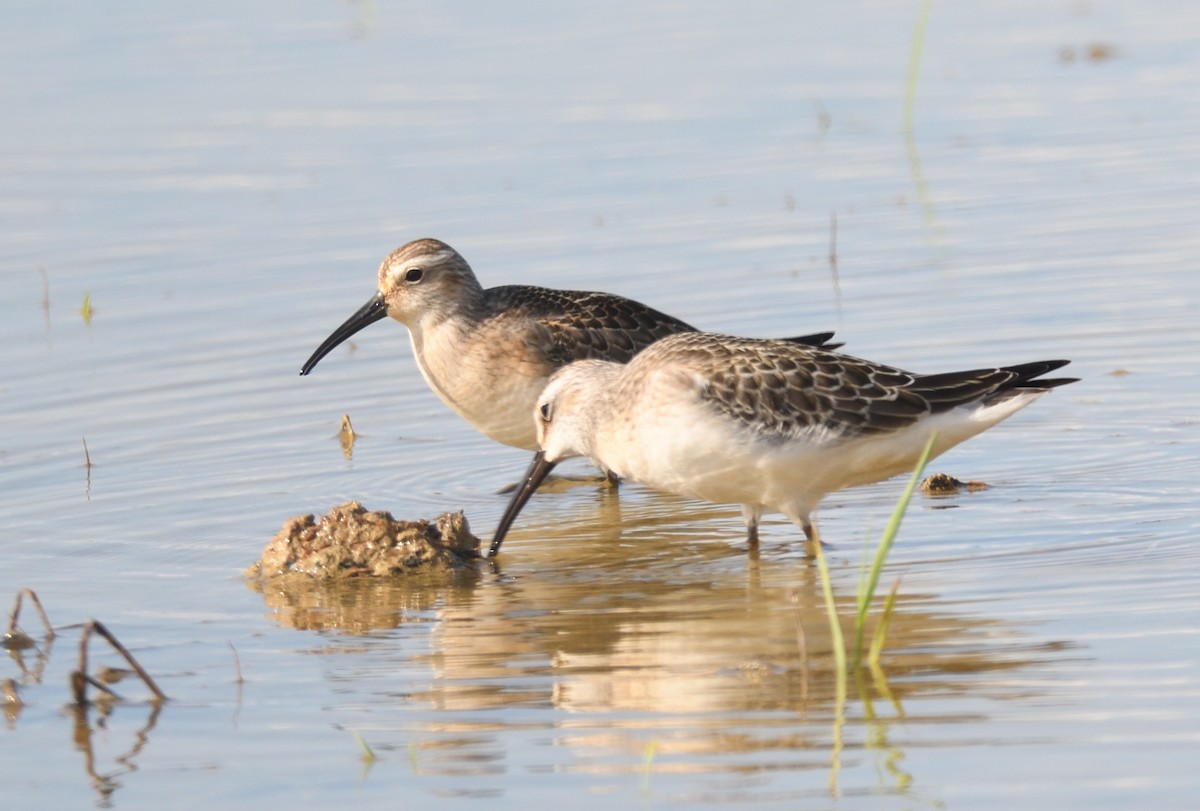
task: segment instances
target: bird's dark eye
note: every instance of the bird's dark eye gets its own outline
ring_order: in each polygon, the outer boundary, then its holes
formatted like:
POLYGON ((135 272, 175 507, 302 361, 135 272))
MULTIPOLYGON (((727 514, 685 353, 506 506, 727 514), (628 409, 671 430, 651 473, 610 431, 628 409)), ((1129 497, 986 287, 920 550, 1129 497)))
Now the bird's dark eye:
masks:
POLYGON ((552 417, 552 406, 550 402, 545 402, 540 405, 540 414, 543 421, 548 423, 552 417))
POLYGON ((404 274, 404 280, 409 283, 418 283, 423 277, 423 270, 417 267, 413 267, 406 270, 404 274))

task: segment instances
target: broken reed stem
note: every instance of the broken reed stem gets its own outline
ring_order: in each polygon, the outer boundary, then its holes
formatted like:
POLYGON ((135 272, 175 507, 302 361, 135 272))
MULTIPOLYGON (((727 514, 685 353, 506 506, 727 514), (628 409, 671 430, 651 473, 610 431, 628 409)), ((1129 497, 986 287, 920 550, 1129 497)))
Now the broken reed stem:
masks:
POLYGON ((836 273, 838 260, 837 257, 837 220, 836 209, 832 209, 830 213, 830 235, 829 260, 830 265, 836 273))
POLYGON ((82 675, 86 683, 101 691, 115 699, 120 700, 120 696, 109 687, 102 682, 87 673, 83 673, 82 675))
POLYGON ((125 660, 151 691, 158 702, 165 701, 167 697, 131 654, 100 621, 93 619, 84 624, 84 629, 81 635, 80 644, 79 666, 77 673, 72 675, 72 684, 78 704, 86 703, 86 682, 96 683, 87 673, 87 646, 93 631, 106 639, 109 643, 125 660))
POLYGON ((17 594, 8 626, 8 634, 12 635, 18 631, 18 620, 22 605, 23 598, 27 596, 33 604, 43 624, 46 640, 52 640, 56 635, 40 601, 35 592, 28 588, 22 588, 17 594))
POLYGON ((233 654, 235 669, 235 683, 240 685, 244 683, 244 680, 240 666, 240 659, 235 647, 233 646, 231 642, 227 642, 233 654))
POLYGON ((829 254, 828 258, 838 318, 840 325, 842 313, 842 295, 839 276, 837 248, 837 233, 838 227, 836 209, 830 209, 830 235, 829 254))
POLYGON ((87 704, 86 688, 87 686, 87 678, 82 671, 77 670, 71 672, 69 678, 73 704, 77 707, 81 707, 87 704))

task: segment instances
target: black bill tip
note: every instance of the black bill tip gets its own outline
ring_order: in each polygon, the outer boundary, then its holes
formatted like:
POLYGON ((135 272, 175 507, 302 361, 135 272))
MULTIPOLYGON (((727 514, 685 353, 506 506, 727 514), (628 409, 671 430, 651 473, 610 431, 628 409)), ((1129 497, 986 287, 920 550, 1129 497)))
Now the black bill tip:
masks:
POLYGON ((300 375, 305 376, 313 369, 318 362, 337 346, 362 329, 388 316, 387 304, 382 295, 378 292, 372 298, 341 325, 317 348, 301 368, 300 375))
POLYGON ((521 483, 514 493, 498 525, 489 549, 488 557, 495 557, 513 522, 527 501, 557 464, 546 460, 544 451, 537 451, 521 483))

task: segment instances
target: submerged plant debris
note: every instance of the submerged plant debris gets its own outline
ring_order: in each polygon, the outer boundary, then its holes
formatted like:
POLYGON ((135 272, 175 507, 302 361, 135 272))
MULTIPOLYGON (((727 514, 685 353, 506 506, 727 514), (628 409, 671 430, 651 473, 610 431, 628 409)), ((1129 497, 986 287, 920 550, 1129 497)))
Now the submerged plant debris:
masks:
POLYGON ((478 559, 480 542, 472 533, 462 511, 442 514, 432 521, 401 521, 382 511, 369 511, 360 503, 353 501, 334 507, 319 519, 311 514, 289 518, 278 533, 266 546, 259 560, 244 572, 249 577, 262 579, 298 574, 315 579, 327 579, 368 576, 380 577, 432 570, 454 573, 473 568, 478 559))
MULTIPOLYGON (((81 624, 78 668, 68 675, 75 709, 85 709, 94 703, 88 699, 87 690, 89 684, 100 692, 102 701, 119 701, 120 697, 107 686, 132 673, 137 675, 153 695, 152 703, 160 704, 168 699, 149 674, 106 626, 98 620, 92 619, 81 624), (89 642, 93 634, 100 636, 128 663, 129 669, 100 668, 95 676, 89 674, 88 661, 89 642)), ((17 661, 23 671, 35 684, 40 681, 44 660, 49 654, 50 647, 57 635, 46 614, 37 595, 32 589, 23 588, 17 593, 3 644, 12 658, 17 661), (18 621, 25 597, 33 604, 44 626, 45 634, 41 647, 19 627, 18 621), (41 663, 30 673, 21 661, 21 653, 29 649, 37 650, 41 663)), ((7 679, 0 686, 3 696, 0 700, 11 723, 19 713, 23 705, 15 680, 7 679)))
POLYGON ((924 493, 930 495, 940 495, 951 494, 966 490, 972 492, 984 490, 990 486, 986 483, 979 481, 963 481, 944 473, 936 473, 925 478, 920 484, 919 489, 924 493))

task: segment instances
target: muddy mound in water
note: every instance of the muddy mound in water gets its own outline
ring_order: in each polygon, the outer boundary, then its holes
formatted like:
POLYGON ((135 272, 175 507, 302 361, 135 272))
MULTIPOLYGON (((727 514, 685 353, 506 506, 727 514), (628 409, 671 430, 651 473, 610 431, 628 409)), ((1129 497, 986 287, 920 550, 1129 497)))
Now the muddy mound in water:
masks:
POLYGON ((932 496, 954 494, 964 490, 971 492, 981 491, 989 488, 987 483, 979 481, 963 481, 944 473, 936 473, 927 477, 920 483, 919 488, 921 492, 932 496))
POLYGON ((259 561, 248 568, 245 575, 259 579, 301 575, 315 579, 327 579, 371 576, 378 577, 431 572, 456 573, 474 569, 479 557, 479 539, 471 534, 466 517, 462 512, 446 513, 431 521, 397 521, 388 512, 369 511, 358 502, 348 502, 333 508, 319 519, 311 514, 289 518, 280 531, 266 546, 259 561))

